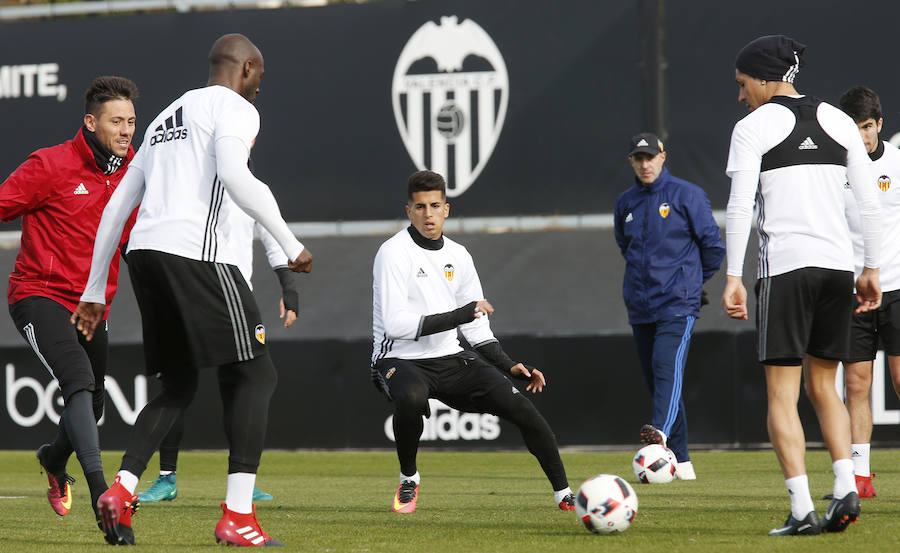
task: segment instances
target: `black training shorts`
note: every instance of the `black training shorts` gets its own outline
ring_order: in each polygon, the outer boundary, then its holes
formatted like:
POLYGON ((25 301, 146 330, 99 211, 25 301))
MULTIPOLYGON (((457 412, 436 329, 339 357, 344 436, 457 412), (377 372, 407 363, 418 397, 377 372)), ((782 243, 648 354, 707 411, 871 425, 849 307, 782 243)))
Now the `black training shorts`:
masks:
POLYGON ((187 367, 202 368, 249 360, 265 354, 265 330, 254 298, 239 269, 233 265, 199 261, 153 250, 135 250, 128 253, 128 269, 141 313, 145 356, 149 375, 187 367))
MULTIPOLYGON (((874 360, 879 346, 879 339, 887 355, 894 356, 900 355, 900 289, 883 293, 881 306, 876 310, 852 315, 850 327, 850 343, 848 357, 842 361, 849 363, 874 360)), ((859 305, 854 296, 853 302, 854 308, 859 305)))
POLYGON ((811 267, 806 267, 778 275, 758 280, 756 285, 757 303, 757 320, 759 361, 768 365, 800 365, 803 357, 807 354, 824 359, 839 360, 846 358, 849 348, 849 329, 852 310, 853 272, 811 267))
POLYGON ((417 376, 416 380, 424 383, 427 388, 428 397, 435 398, 449 406, 463 412, 481 412, 477 405, 490 392, 498 386, 507 386, 513 388, 511 381, 479 356, 469 351, 461 352, 443 357, 424 359, 410 359, 382 358, 372 366, 372 375, 374 386, 391 399, 391 380, 399 373, 406 371, 412 372, 417 376))

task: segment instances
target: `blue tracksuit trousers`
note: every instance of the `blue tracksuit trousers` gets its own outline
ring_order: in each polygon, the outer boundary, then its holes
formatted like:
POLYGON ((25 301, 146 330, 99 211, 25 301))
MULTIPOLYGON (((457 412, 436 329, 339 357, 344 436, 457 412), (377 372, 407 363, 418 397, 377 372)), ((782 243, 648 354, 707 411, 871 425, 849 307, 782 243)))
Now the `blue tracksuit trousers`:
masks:
POLYGON ((652 400, 653 412, 651 424, 666 434, 668 447, 673 450, 679 462, 690 461, 688 449, 688 432, 686 415, 682 395, 683 376, 695 319, 693 315, 683 315, 664 319, 653 323, 632 325, 634 339, 639 359, 652 400))

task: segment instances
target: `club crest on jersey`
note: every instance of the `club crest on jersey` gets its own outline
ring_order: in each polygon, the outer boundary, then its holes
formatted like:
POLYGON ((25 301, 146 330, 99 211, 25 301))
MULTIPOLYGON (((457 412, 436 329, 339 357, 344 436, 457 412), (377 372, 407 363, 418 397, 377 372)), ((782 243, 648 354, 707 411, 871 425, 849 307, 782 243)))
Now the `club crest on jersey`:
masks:
POLYGON ((438 24, 430 20, 415 31, 402 49, 394 71, 392 86, 392 105, 399 133, 414 164, 421 170, 432 170, 446 176, 447 196, 456 197, 465 192, 475 181, 486 165, 496 145, 504 123, 509 97, 509 80, 504 59, 490 36, 474 21, 466 18, 459 24, 457 16, 443 16, 438 24))
POLYGON ((670 207, 668 203, 662 203, 659 207, 659 213, 661 217, 665 218, 669 215, 670 211, 670 207))
POLYGON ((261 344, 265 344, 265 328, 263 324, 258 324, 255 328, 255 337, 261 344))
POLYGON ((445 276, 448 281, 452 281, 454 276, 455 268, 453 265, 448 263, 444 266, 443 270, 445 276))
POLYGON ((877 183, 880 190, 884 192, 888 191, 890 187, 891 183, 891 178, 887 175, 881 175, 878 179, 877 183))

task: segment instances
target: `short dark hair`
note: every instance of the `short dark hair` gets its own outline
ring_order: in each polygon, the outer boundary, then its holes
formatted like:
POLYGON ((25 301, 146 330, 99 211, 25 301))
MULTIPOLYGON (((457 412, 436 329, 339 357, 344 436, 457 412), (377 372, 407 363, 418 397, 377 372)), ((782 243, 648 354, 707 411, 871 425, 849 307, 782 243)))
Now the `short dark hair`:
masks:
POLYGON ((427 170, 414 172, 408 179, 407 195, 408 201, 412 201, 414 193, 418 192, 439 190, 444 198, 446 197, 446 184, 444 179, 440 174, 427 170))
POLYGON ((102 76, 94 79, 85 93, 85 114, 89 113, 98 116, 101 108, 108 101, 115 99, 122 99, 134 102, 138 97, 138 87, 134 82, 124 77, 112 76, 102 76))
POLYGON ((877 121, 882 118, 882 109, 878 95, 866 86, 855 86, 846 91, 840 98, 839 102, 841 109, 851 117, 855 122, 860 123, 871 118, 877 121))

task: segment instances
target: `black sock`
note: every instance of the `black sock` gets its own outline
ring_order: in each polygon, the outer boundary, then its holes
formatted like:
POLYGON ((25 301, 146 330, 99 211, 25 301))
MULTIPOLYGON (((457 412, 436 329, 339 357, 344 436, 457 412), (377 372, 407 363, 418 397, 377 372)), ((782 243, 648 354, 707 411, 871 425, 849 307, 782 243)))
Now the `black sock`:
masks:
POLYGON ((85 390, 81 390, 71 395, 68 399, 62 420, 65 426, 66 434, 74 447, 78 459, 91 489, 92 498, 99 497, 107 488, 103 475, 103 470, 100 455, 99 437, 93 411, 91 393, 85 390), (99 474, 99 478, 91 475, 99 474))
POLYGON ((103 472, 95 472, 84 474, 89 487, 91 496, 91 504, 96 517, 97 514, 97 501, 102 493, 104 493, 108 488, 103 472))

